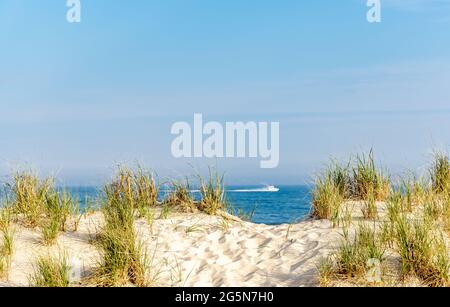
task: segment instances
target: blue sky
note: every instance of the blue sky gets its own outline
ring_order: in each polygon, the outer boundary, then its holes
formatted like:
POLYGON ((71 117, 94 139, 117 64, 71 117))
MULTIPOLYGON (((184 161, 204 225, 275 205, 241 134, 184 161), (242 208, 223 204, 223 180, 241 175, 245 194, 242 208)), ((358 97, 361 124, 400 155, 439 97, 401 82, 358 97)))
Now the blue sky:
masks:
POLYGON ((30 165, 44 173, 52 171, 68 184, 93 184, 103 180, 115 163, 139 161, 167 177, 192 172, 191 163, 200 168, 216 163, 235 183, 303 183, 331 157, 343 158, 353 153, 373 147, 385 166, 395 171, 405 168, 424 168, 433 147, 445 149, 450 142, 450 0, 382 0, 382 23, 370 25, 366 20, 367 8, 363 0, 258 0, 134 0, 130 1, 82 0, 82 23, 67 24, 65 1, 0 0, 0 173, 5 174, 19 165, 30 165), (280 167, 272 170, 260 170, 258 159, 234 160, 175 160, 170 153, 170 125, 179 120, 192 121, 194 112, 202 112, 206 120, 229 121, 248 120, 279 121, 281 126, 280 167))

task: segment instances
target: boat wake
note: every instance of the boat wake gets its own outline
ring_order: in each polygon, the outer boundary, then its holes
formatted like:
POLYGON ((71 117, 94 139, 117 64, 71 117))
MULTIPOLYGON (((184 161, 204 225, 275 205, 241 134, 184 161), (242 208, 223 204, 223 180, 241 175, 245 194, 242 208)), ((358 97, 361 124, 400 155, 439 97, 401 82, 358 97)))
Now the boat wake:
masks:
POLYGON ((247 189, 243 189, 229 190, 226 192, 239 193, 251 193, 270 192, 279 192, 279 188, 277 188, 274 186, 267 186, 262 188, 247 189))
MULTIPOLYGON (((242 189, 226 190, 227 193, 251 193, 274 192, 279 192, 279 188, 269 185, 261 188, 246 189, 242 189)), ((193 189, 189 191, 191 192, 189 193, 199 193, 202 191, 198 189, 193 189)), ((167 189, 165 190, 161 190, 161 192, 165 192, 168 193, 172 191, 173 190, 167 189)))

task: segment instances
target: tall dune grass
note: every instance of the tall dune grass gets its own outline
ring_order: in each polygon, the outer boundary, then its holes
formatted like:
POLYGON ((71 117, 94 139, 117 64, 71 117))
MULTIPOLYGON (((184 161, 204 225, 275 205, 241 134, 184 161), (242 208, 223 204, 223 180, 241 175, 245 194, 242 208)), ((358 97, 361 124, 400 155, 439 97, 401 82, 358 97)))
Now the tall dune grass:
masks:
POLYGON ((128 282, 140 286, 145 286, 146 261, 146 257, 143 253, 142 246, 136 243, 136 239, 134 233, 130 231, 124 232, 119 228, 105 228, 102 232, 101 237, 97 245, 101 251, 102 258, 94 277, 95 283, 101 286, 119 286, 127 284, 128 282))
POLYGON ((105 189, 108 198, 114 199, 135 209, 148 208, 154 206, 158 203, 158 199, 159 187, 156 182, 152 173, 149 172, 140 167, 135 170, 124 166, 119 166, 116 174, 112 182, 105 189))
POLYGON ((448 155, 441 153, 436 153, 430 171, 430 175, 432 183, 432 187, 435 192, 439 193, 448 192, 450 188, 450 163, 448 155))
POLYGON ((146 286, 147 260, 147 255, 142 244, 137 241, 135 233, 133 229, 126 229, 108 224, 102 230, 97 245, 101 253, 101 260, 98 268, 95 274, 94 279, 95 283, 101 286, 119 286, 127 284, 129 282, 138 286, 146 286))
POLYGON ((66 232, 69 226, 70 221, 72 224, 72 230, 76 231, 80 214, 78 201, 73 198, 67 191, 56 191, 56 189, 52 189, 46 196, 45 207, 42 214, 40 225, 42 235, 43 243, 47 245, 55 244, 59 231, 66 232))
POLYGON ((219 211, 226 210, 225 190, 224 183, 224 176, 219 175, 217 171, 210 168, 209 171, 209 176, 206 180, 199 176, 200 186, 201 200, 198 205, 198 209, 210 215, 216 215, 219 211))
POLYGON ((325 170, 325 171, 318 175, 315 180, 315 185, 312 194, 312 211, 311 213, 313 217, 321 219, 328 219, 332 220, 334 224, 337 224, 340 215, 341 207, 345 199, 348 195, 351 181, 348 172, 348 167, 344 167, 333 161, 325 170))
POLYGON ((412 220, 407 218, 406 214, 400 214, 395 224, 397 248, 401 258, 402 264, 402 271, 404 275, 413 274, 420 278, 429 285, 434 286, 445 286, 449 285, 449 273, 450 265, 447 253, 447 249, 444 240, 437 234, 433 225, 429 220, 419 219, 412 220))
POLYGON ((372 191, 376 201, 386 201, 390 191, 390 182, 388 177, 384 175, 384 173, 376 167, 373 151, 371 150, 368 155, 361 154, 356 157, 356 164, 353 169, 352 190, 353 196, 358 199, 365 200, 372 191))
POLYGON ((136 209, 133 201, 126 197, 124 197, 121 190, 123 186, 117 185, 113 181, 113 184, 104 187, 104 192, 105 198, 103 201, 101 210, 104 215, 106 224, 116 225, 118 227, 126 229, 132 228, 135 219, 136 209))
MULTIPOLYGON (((364 155, 357 157, 356 163, 352 170, 350 193, 352 199, 362 200, 361 205, 363 216, 367 219, 375 219, 377 215, 376 201, 385 201, 386 212, 376 229, 371 229, 365 224, 359 226, 354 237, 350 237, 344 228, 344 238, 337 250, 330 258, 324 260, 319 267, 320 281, 325 284, 332 278, 359 278, 365 271, 367 258, 373 258, 383 260, 386 247, 400 257, 401 273, 404 278, 412 275, 417 277, 429 286, 450 286, 450 260, 448 254, 448 238, 441 230, 448 231, 450 227, 450 165, 447 155, 436 155, 430 173, 430 182, 410 177, 401 180, 399 186, 391 187, 389 177, 378 170, 375 164, 372 150, 368 156, 364 155)), ((316 186, 316 194, 313 198, 313 208, 317 210, 322 209, 323 215, 330 219, 329 209, 337 197, 337 185, 333 183, 331 170, 326 175, 321 177, 316 186)))
POLYGON ((321 219, 329 219, 336 222, 339 216, 340 210, 344 200, 338 188, 331 179, 327 175, 323 178, 320 177, 316 179, 315 187, 312 193, 312 216, 321 219))
POLYGON ((351 183, 351 178, 349 173, 351 160, 346 165, 342 165, 336 161, 332 161, 329 167, 327 168, 326 175, 333 184, 337 189, 340 195, 345 199, 350 197, 350 192, 352 181, 351 183))
POLYGON ((53 183, 51 179, 40 180, 38 176, 31 172, 18 172, 13 177, 13 182, 9 186, 12 196, 12 209, 20 218, 20 220, 25 226, 34 228, 39 225, 46 206, 47 195, 51 192, 53 183))
POLYGON ((10 266, 12 257, 14 252, 14 236, 15 232, 12 225, 12 217, 9 208, 0 209, 0 279, 6 276, 10 266))
POLYGON ((323 173, 316 177, 314 189, 312 193, 312 216, 321 219, 331 219, 335 226, 341 214, 342 204, 347 200, 359 200, 363 201, 362 211, 365 218, 371 219, 375 219, 377 215, 377 211, 376 202, 386 200, 390 193, 390 180, 381 170, 376 167, 373 151, 370 151, 368 155, 358 155, 355 162, 350 161, 348 164, 343 166, 334 161, 327 167, 323 173))
POLYGON ((46 204, 46 210, 45 214, 47 218, 57 221, 59 230, 65 233, 68 229, 70 221, 72 225, 72 231, 77 229, 77 217, 80 213, 79 203, 77 199, 73 198, 71 194, 64 190, 58 191, 54 190, 47 195, 46 204))
POLYGON ((146 286, 147 260, 146 250, 138 240, 134 228, 134 220, 136 215, 136 211, 143 206, 152 206, 153 204, 148 197, 150 194, 139 189, 145 187, 153 189, 153 184, 147 185, 150 181, 132 173, 127 170, 122 169, 115 178, 113 178, 112 183, 104 187, 105 198, 103 202, 102 212, 104 213, 105 223, 100 232, 99 238, 96 243, 101 255, 101 259, 92 280, 97 284, 101 286, 118 286, 123 285, 129 282, 135 285, 142 286, 146 286), (140 178, 144 181, 136 181, 136 178, 140 178))
POLYGON ((19 222, 26 227, 34 228, 39 227, 41 231, 44 244, 49 245, 55 243, 59 231, 67 231, 69 226, 69 220, 73 220, 73 227, 76 231, 79 212, 79 203, 66 191, 60 191, 56 189, 53 178, 46 178, 41 180, 34 172, 17 172, 13 177, 13 182, 7 185, 9 207, 17 220, 19 222))
POLYGON ((362 223, 357 228, 353 237, 351 237, 346 231, 344 234, 344 238, 341 243, 336 252, 332 254, 329 258, 322 263, 320 270, 322 279, 329 280, 331 276, 337 276, 341 278, 361 278, 366 274, 369 268, 369 260, 376 259, 381 265, 385 259, 385 246, 374 228, 362 223))

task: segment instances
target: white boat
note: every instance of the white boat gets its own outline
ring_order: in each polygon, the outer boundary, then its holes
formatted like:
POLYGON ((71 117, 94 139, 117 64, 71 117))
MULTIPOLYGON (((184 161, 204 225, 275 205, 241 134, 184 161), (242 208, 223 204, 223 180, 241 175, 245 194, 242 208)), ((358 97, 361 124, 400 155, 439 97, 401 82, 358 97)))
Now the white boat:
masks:
POLYGON ((245 192, 252 193, 271 192, 279 192, 280 189, 272 185, 267 185, 261 188, 251 189, 249 189, 229 190, 228 192, 237 193, 241 193, 245 192))
POLYGON ((279 188, 276 187, 272 185, 269 185, 265 186, 264 190, 268 192, 279 192, 279 188))

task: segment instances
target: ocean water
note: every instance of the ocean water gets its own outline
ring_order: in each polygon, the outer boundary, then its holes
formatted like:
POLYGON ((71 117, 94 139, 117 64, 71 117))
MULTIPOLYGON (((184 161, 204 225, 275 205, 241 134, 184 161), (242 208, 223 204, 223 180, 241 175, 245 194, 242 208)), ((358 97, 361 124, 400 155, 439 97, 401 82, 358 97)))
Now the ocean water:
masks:
MULTIPOLYGON (((277 186, 279 192, 266 192, 262 186, 228 186, 226 189, 226 199, 232 213, 238 215, 243 214, 247 217, 251 217, 252 222, 261 224, 276 225, 295 222, 305 218, 309 215, 311 204, 311 191, 309 186, 277 186)), ((98 205, 98 199, 102 197, 101 189, 94 187, 70 187, 66 188, 80 203, 81 209, 85 209, 88 205, 94 208, 98 205)), ((192 191, 194 199, 200 199, 200 194, 196 190, 192 191)), ((162 199, 168 190, 160 192, 160 199, 162 199)), ((0 198, 2 198, 2 192, 0 192, 0 198)))
POLYGON ((242 210, 250 214, 253 212, 252 222, 271 225, 277 225, 287 223, 292 223, 298 221, 307 217, 310 212, 311 204, 311 198, 310 187, 306 186, 277 186, 279 192, 268 192, 262 191, 261 187, 243 186, 233 186, 227 188, 226 198, 231 205, 236 210, 242 210))
MULTIPOLYGON (((244 213, 248 216, 251 216, 251 221, 257 223, 272 225, 276 225, 296 222, 308 216, 311 206, 311 198, 310 187, 306 186, 277 186, 279 192, 266 192, 262 186, 228 186, 226 189, 226 199, 232 209, 236 213, 244 213)), ((94 200, 102 195, 96 187, 73 187, 68 190, 80 200, 82 208, 86 206, 86 199, 94 200)), ((199 197, 198 192, 193 192, 195 198, 199 197)), ((160 197, 162 198, 166 192, 162 191, 160 197)))

